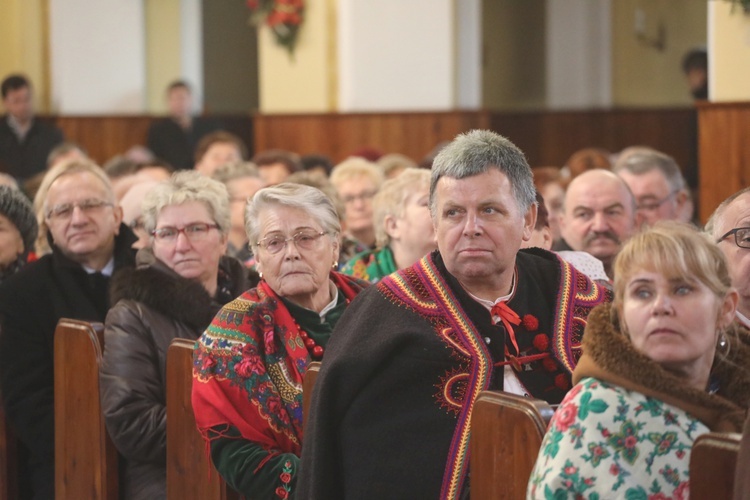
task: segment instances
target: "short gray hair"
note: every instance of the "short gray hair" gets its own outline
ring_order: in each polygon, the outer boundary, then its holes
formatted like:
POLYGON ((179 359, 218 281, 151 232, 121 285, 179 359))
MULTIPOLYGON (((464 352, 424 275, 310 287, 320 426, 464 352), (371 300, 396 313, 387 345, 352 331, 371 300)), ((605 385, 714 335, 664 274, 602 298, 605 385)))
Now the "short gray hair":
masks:
POLYGON ((681 191, 685 189, 686 183, 679 166, 673 158, 663 153, 653 150, 647 150, 643 149, 629 154, 622 160, 616 162, 613 171, 618 173, 624 170, 629 172, 634 175, 639 175, 647 173, 654 170, 661 172, 668 184, 671 192, 681 191))
POLYGON ((440 151, 433 163, 430 190, 430 211, 435 217, 435 192, 438 181, 443 177, 461 179, 484 173, 493 168, 498 170, 508 177, 519 209, 524 213, 535 203, 536 197, 532 172, 522 151, 506 138, 496 133, 486 130, 473 130, 458 136, 440 151))
POLYGON ((724 214, 728 206, 738 198, 745 194, 750 193, 750 187, 746 187, 738 191, 731 195, 723 201, 722 201, 709 218, 704 228, 704 232, 710 235, 715 239, 722 235, 716 233, 719 231, 724 214))
POLYGON ((179 205, 190 202, 202 202, 208 210, 209 214, 218 226, 219 232, 226 236, 231 226, 229 207, 229 195, 226 187, 221 183, 193 170, 185 170, 174 173, 170 178, 155 185, 146 195, 142 203, 142 216, 145 230, 150 234, 156 227, 159 214, 167 206, 179 205))
POLYGON ((327 232, 333 241, 337 241, 337 237, 341 230, 338 215, 332 201, 320 189, 300 184, 286 182, 273 186, 264 188, 258 191, 248 203, 246 210, 246 230, 250 244, 254 253, 257 253, 257 243, 260 237, 259 215, 263 210, 283 206, 300 209, 306 212, 322 226, 323 230, 327 232))

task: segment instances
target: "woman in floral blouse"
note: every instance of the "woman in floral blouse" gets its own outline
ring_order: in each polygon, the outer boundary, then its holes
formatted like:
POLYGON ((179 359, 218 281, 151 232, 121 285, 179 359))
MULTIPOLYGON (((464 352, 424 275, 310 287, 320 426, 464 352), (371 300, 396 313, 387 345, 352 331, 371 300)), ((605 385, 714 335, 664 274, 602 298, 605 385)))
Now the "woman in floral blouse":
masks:
POLYGON ((598 307, 589 316, 583 342, 583 355, 572 377, 576 384, 559 407, 547 432, 529 483, 528 498, 649 498, 687 498, 689 493, 689 459, 694 440, 707 431, 740 431, 750 402, 750 334, 736 330, 733 321, 738 295, 732 287, 721 250, 691 227, 675 223, 664 223, 631 238, 619 254, 615 266, 615 303, 598 307))
POLYGON ((260 283, 223 307, 197 342, 194 358, 192 401, 198 428, 209 442, 214 465, 230 486, 249 499, 289 498, 294 492, 303 438, 302 409, 302 381, 311 361, 322 359, 332 329, 349 303, 367 284, 334 271, 337 266, 340 227, 337 213, 330 199, 318 189, 298 184, 285 183, 259 190, 247 207, 246 227, 261 278, 260 283))

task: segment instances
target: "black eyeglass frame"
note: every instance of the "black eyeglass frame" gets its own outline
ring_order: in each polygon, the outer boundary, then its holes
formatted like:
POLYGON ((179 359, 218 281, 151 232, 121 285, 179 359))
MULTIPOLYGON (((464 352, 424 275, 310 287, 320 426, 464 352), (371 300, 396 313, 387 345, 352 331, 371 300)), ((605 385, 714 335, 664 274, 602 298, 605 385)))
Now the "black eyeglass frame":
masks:
POLYGON ((716 240, 717 244, 723 241, 731 235, 734 235, 734 242, 738 247, 743 248, 750 249, 750 240, 743 244, 740 243, 742 238, 738 236, 740 231, 746 231, 750 234, 750 227, 737 227, 727 232, 722 236, 716 240))

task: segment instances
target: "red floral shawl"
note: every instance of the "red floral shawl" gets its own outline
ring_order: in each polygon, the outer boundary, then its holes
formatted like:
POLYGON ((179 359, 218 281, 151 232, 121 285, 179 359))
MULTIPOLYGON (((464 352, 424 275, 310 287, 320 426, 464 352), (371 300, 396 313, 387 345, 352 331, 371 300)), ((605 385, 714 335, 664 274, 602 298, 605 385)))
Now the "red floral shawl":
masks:
MULTIPOLYGON (((300 328, 277 295, 264 280, 257 286, 223 307, 197 342, 194 354, 192 400, 197 426, 202 435, 208 440, 218 435, 208 429, 229 425, 238 429, 242 437, 272 452, 300 454, 303 431, 302 418, 302 386, 303 378, 311 359, 300 335, 300 328)), ((367 283, 332 271, 330 278, 349 302, 367 283)))

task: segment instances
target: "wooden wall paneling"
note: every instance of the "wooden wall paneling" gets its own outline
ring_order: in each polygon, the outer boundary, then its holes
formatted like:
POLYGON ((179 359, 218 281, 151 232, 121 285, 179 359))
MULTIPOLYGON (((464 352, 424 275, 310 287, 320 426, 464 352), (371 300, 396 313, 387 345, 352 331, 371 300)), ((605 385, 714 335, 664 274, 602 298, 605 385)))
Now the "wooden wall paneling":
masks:
POLYGON ((699 213, 701 221, 705 222, 718 205, 726 198, 737 191, 750 185, 750 148, 747 144, 747 137, 750 132, 750 102, 739 103, 703 104, 699 106, 699 158, 701 167, 699 213))
MULTIPOLYGON (((162 118, 157 116, 134 115, 130 116, 60 116, 53 119, 56 125, 61 128, 67 140, 81 145, 95 162, 102 165, 114 156, 125 153, 130 148, 137 145, 146 145, 148 128, 153 121, 162 118)), ((245 141, 251 155, 253 151, 253 129, 252 118, 247 115, 213 115, 213 117, 222 123, 223 128, 237 135, 245 141)))
POLYGON ((411 113, 376 113, 297 115, 256 115, 254 125, 256 151, 275 148, 287 149, 302 154, 318 153, 328 155, 336 162, 343 160, 354 151, 363 147, 374 147, 387 153, 398 152, 419 161, 440 142, 453 139, 457 134, 475 128, 489 128, 488 113, 472 111, 460 112, 411 113))
POLYGON ((575 151, 587 147, 600 147, 615 153, 626 147, 634 145, 647 145, 671 155, 684 169, 693 159, 694 142, 693 123, 694 109, 610 110, 506 113, 492 112, 490 122, 491 128, 506 136, 525 152, 531 166, 555 165, 562 166, 575 151))

